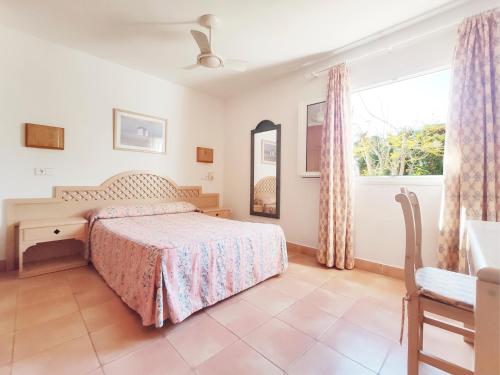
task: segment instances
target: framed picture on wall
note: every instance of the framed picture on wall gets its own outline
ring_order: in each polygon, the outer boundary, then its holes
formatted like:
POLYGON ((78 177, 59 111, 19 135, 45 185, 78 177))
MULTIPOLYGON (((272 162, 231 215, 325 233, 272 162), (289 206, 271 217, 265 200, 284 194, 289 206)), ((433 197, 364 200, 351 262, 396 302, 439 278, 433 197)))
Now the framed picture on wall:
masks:
POLYGON ((167 120, 160 118, 118 109, 113 109, 113 145, 115 150, 122 150, 155 153, 166 153, 166 142, 167 120))
POLYGON ((276 142, 271 141, 263 139, 262 138, 261 157, 261 162, 265 164, 276 164, 276 142))

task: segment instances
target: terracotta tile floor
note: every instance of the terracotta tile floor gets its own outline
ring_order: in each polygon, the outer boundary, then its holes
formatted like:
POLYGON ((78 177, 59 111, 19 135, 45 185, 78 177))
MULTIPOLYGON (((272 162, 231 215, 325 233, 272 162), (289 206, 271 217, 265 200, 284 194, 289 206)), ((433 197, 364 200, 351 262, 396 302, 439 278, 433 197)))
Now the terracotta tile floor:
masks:
MULTIPOLYGON (((291 254, 289 268, 285 275, 268 280, 249 290, 195 314, 178 325, 167 324, 162 328, 142 327, 138 318, 108 287, 92 267, 87 267, 21 280, 13 274, 0 274, 0 375, 39 374, 253 374, 364 374, 405 375, 405 346, 399 346, 400 302, 405 287, 401 281, 366 272, 328 270, 317 265, 312 257, 291 254)), ((427 326, 425 332, 425 350, 466 367, 472 368, 474 350, 459 337, 427 326)), ((444 374, 422 364, 421 375, 444 374)))

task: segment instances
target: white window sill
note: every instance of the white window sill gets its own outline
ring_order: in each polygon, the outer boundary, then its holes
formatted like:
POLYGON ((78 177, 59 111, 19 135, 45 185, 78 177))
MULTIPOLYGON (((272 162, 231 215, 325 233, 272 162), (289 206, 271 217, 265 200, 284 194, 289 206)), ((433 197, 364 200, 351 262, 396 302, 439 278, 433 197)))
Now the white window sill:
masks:
POLYGON ((443 184, 443 175, 433 175, 431 176, 359 176, 355 177, 355 183, 361 185, 402 185, 409 186, 413 185, 426 186, 439 186, 443 184))
MULTIPOLYGON (((441 186, 443 183, 443 175, 432 175, 430 176, 356 176, 354 179, 356 185, 387 185, 410 186, 414 185, 423 186, 441 186)), ((301 175, 301 177, 306 178, 319 178, 319 172, 306 172, 301 175)))
POLYGON ((305 178, 319 178, 320 176, 320 172, 301 172, 299 175, 300 177, 305 178))

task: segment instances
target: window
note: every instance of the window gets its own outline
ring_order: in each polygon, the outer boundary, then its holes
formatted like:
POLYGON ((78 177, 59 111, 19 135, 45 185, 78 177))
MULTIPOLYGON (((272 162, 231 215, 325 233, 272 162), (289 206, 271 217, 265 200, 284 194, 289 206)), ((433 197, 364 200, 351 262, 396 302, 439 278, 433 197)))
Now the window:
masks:
POLYGON ((301 177, 319 177, 321 144, 321 134, 324 117, 324 112, 326 108, 326 104, 324 98, 318 98, 318 99, 300 103, 298 110, 299 115, 298 122, 298 141, 297 145, 298 167, 298 172, 301 177))
POLYGON ((317 103, 307 104, 307 129, 306 138, 307 136, 306 145, 306 172, 318 172, 320 168, 321 138, 321 133, 326 103, 327 102, 323 101, 317 103))
POLYGON ((445 132, 450 74, 450 70, 445 70, 357 92, 351 96, 355 165, 360 176, 403 176, 442 175, 445 132))
MULTIPOLYGON (((447 117, 450 70, 443 70, 438 72, 422 75, 397 82, 355 92, 351 95, 353 137, 356 174, 362 176, 409 176, 442 175, 445 132, 445 122, 447 117)), ((325 108, 324 97, 299 104, 298 143, 298 172, 301 177, 319 177, 321 130, 325 108)))

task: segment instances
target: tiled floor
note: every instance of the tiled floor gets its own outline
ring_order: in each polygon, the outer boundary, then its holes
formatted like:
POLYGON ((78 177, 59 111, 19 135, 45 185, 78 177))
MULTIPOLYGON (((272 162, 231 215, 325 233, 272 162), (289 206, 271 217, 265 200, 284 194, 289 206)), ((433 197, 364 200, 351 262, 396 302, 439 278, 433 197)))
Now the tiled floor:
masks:
MULTIPOLYGON (((288 271, 283 276, 273 278, 253 288, 194 315, 178 325, 167 324, 163 329, 143 328, 136 314, 125 306, 91 267, 87 267, 21 280, 10 274, 0 275, 0 374, 142 374, 281 374, 364 374, 405 375, 405 349, 399 346, 400 305, 404 287, 401 281, 361 271, 337 271, 320 268, 312 257, 292 254, 288 271)), ((467 367, 472 368, 472 348, 456 336, 426 326, 425 335, 425 350, 467 367)), ((421 375, 443 374, 423 365, 421 375)))

